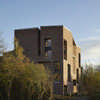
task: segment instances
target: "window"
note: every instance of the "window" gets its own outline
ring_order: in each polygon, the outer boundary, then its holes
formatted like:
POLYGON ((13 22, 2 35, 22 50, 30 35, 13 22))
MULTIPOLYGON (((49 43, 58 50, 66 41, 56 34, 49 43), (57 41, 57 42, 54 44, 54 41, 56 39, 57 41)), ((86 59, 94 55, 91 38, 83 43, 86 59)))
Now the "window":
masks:
POLYGON ((79 52, 79 58, 78 56, 79 60, 79 67, 81 67, 81 57, 79 52))
POLYGON ((46 51, 45 52, 45 56, 51 58, 52 54, 52 51, 50 50, 46 51))
POLYGON ((51 39, 45 39, 45 47, 51 47, 51 39))
POLYGON ((64 95, 67 95, 68 90, 68 86, 64 85, 64 95))
POLYGON ((51 58, 52 54, 51 43, 51 39, 45 39, 45 56, 51 58))
POLYGON ((75 81, 77 80, 73 80, 73 84, 75 87, 77 82, 75 81))
POLYGON ((68 65, 68 80, 70 83, 71 79, 71 68, 69 63, 68 65))
POLYGON ((68 60, 67 59, 67 42, 68 41, 64 40, 64 59, 68 60))
POLYGON ((77 84, 79 81, 79 69, 77 69, 77 84))

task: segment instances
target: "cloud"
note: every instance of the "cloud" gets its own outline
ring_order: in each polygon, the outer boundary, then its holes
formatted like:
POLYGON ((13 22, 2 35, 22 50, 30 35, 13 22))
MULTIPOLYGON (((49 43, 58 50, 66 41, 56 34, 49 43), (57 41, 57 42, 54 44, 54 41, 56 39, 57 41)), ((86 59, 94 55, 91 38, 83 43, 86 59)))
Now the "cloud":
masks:
POLYGON ((100 33, 100 28, 98 29, 95 30, 96 33, 100 33))
POLYGON ((80 40, 80 44, 82 55, 82 64, 89 63, 87 64, 91 63, 95 65, 98 64, 100 64, 100 60, 99 62, 100 56, 100 37, 88 37, 86 38, 80 39, 79 42, 80 40))
POLYGON ((100 37, 96 36, 95 38, 94 36, 92 37, 82 38, 78 40, 81 42, 92 41, 96 41, 100 40, 100 37))

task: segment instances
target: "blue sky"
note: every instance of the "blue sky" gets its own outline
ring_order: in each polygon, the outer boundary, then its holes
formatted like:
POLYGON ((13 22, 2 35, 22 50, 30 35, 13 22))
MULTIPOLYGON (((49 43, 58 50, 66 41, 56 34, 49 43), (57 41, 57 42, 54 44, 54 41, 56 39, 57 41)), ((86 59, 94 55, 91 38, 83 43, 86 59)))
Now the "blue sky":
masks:
POLYGON ((38 27, 44 25, 64 25, 70 29, 77 44, 78 45, 81 47, 82 53, 82 62, 83 64, 88 62, 89 63, 100 64, 100 60, 99 62, 100 56, 100 32, 100 0, 0 0, 0 33, 1 31, 4 35, 5 47, 8 51, 9 50, 13 49, 13 44, 14 30, 20 28, 27 28, 38 27))

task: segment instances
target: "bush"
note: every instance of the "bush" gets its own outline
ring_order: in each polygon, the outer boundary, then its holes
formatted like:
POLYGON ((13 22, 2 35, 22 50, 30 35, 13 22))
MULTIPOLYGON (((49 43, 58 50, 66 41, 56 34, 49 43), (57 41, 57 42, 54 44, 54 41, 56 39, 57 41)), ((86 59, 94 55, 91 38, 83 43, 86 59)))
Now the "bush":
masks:
POLYGON ((52 91, 52 83, 49 77, 49 71, 47 71, 43 65, 39 64, 34 64, 33 62, 29 62, 31 61, 23 55, 23 50, 19 45, 16 50, 10 53, 8 53, 3 56, 3 60, 0 63, 1 67, 0 65, 0 100, 49 100, 51 99, 52 91))
POLYGON ((95 100, 93 99, 98 100, 99 100, 100 96, 100 70, 96 70, 91 67, 92 66, 87 66, 87 68, 85 69, 83 74, 82 85, 85 89, 85 90, 88 94, 89 97, 90 95, 90 100, 95 100))

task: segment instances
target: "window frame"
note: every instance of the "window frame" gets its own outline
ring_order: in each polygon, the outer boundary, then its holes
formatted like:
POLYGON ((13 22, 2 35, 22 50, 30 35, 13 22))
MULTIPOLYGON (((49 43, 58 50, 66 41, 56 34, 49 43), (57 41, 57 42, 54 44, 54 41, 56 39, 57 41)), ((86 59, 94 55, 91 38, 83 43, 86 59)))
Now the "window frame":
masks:
POLYGON ((45 57, 52 58, 52 39, 50 38, 45 38, 44 41, 44 47, 45 57), (47 43, 49 41, 47 40, 51 40, 51 45, 49 47, 47 43), (48 56, 48 52, 51 51, 51 56, 48 56))

